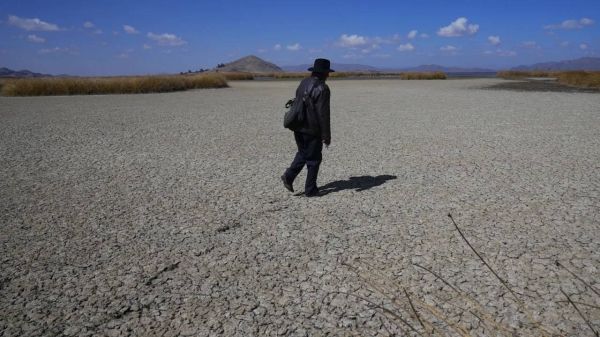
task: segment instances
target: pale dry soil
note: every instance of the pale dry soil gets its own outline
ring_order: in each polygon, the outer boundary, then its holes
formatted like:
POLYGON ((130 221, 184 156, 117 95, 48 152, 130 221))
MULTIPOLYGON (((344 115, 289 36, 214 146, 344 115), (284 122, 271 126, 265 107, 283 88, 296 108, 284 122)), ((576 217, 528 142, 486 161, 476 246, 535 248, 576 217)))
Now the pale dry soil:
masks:
MULTIPOLYGON (((285 190, 279 179, 296 152, 292 133, 282 127, 283 105, 294 93, 297 81, 232 82, 231 88, 166 94, 68 97, 0 98, 0 336, 94 336, 325 335, 388 335, 409 328, 381 314, 381 310, 353 296, 358 295, 397 313, 421 331, 420 325, 403 306, 398 310, 367 281, 357 276, 343 262, 361 269, 365 277, 393 289, 401 302, 404 288, 414 297, 416 310, 446 333, 455 334, 415 301, 423 300, 474 335, 492 335, 497 333, 468 311, 471 307, 442 282, 413 264, 429 268, 479 302, 490 315, 516 335, 540 335, 526 314, 459 236, 447 214, 451 213, 470 241, 552 335, 592 335, 591 330, 562 294, 561 289, 575 301, 599 306, 600 296, 555 263, 559 261, 595 289, 600 289, 600 94, 480 90, 505 80, 483 79, 454 81, 410 81, 388 80, 331 81, 333 143, 325 152, 318 183, 330 193, 320 198, 297 197, 285 190)), ((600 329, 600 310, 578 305, 595 329, 600 329)), ((302 192, 304 174, 293 185, 302 192)))

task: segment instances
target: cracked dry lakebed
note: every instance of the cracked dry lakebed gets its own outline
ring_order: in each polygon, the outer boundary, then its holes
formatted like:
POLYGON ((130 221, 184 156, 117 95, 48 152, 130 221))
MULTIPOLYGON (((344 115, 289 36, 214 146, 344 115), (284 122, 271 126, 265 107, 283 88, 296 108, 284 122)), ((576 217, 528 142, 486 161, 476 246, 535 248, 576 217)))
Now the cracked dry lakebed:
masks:
MULTIPOLYGON (((162 94, 60 97, 0 98, 0 336, 276 336, 321 336, 417 334, 397 318, 401 317, 416 330, 448 334, 497 335, 502 333, 486 316, 511 335, 541 335, 534 320, 550 335, 591 335, 600 328, 600 176, 600 94, 564 92, 521 92, 483 89, 507 81, 496 79, 472 79, 456 81, 330 80, 333 144, 325 150, 318 182, 326 194, 318 199, 295 196, 284 188, 280 178, 296 151, 292 133, 282 127, 284 103, 294 95, 298 81, 230 82, 231 88, 162 94), (527 308, 528 314, 461 237, 448 214, 453 218, 467 240, 527 308), (464 293, 474 305, 452 290, 444 281, 464 293), (419 318, 407 304, 409 297, 419 318), (565 295, 577 305, 580 315, 565 295)), ((304 170, 293 187, 301 192, 305 176, 304 170)))

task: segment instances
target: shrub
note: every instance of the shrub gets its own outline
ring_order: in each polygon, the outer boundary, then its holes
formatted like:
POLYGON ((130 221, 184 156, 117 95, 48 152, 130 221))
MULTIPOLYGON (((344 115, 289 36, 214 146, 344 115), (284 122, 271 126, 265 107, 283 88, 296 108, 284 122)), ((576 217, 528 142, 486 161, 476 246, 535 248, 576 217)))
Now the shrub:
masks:
POLYGON ((443 72, 421 72, 419 73, 402 73, 402 80, 431 80, 435 79, 444 80, 446 79, 446 74, 443 72))
POLYGON ((2 89, 2 94, 6 96, 37 96, 60 95, 81 95, 104 94, 131 94, 168 92, 204 88, 220 88, 227 87, 227 79, 223 76, 215 74, 205 74, 201 75, 183 75, 115 77, 93 78, 50 78, 18 79, 6 84, 2 89))
POLYGON ((220 73, 228 80, 253 80, 254 78, 254 76, 250 73, 220 73))
POLYGON ((499 71, 496 76, 499 77, 552 77, 556 76, 559 72, 555 71, 499 71))
POLYGON ((577 86, 586 87, 600 88, 600 71, 569 71, 557 74, 557 82, 559 83, 577 86))
POLYGON ((501 71, 497 73, 497 77, 556 77, 558 83, 583 87, 587 87, 600 88, 600 71, 501 71))

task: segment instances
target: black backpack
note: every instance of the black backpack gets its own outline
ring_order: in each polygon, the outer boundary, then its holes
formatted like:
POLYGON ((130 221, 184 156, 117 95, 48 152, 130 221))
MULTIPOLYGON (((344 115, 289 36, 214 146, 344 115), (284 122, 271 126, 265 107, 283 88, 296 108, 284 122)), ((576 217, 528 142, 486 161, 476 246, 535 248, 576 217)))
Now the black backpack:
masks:
POLYGON ((286 103, 285 107, 291 109, 285 113, 284 118, 283 126, 293 131, 297 129, 304 121, 307 117, 307 108, 314 106, 311 95, 314 85, 307 94, 306 91, 303 96, 295 98, 290 100, 286 103))

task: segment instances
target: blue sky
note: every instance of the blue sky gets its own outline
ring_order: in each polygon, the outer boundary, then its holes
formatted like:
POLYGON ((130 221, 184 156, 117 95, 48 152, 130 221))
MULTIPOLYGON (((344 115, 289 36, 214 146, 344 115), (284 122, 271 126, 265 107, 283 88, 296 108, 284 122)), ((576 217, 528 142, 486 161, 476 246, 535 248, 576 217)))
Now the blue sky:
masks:
POLYGON ((0 67, 54 74, 90 75, 122 75, 168 73, 209 68, 252 54, 281 66, 308 63, 318 57, 325 57, 336 63, 359 63, 385 68, 437 64, 448 66, 507 68, 519 65, 600 55, 600 0, 522 0, 390 1, 324 1, 318 2, 256 1, 185 1, 123 0, 119 1, 7 0, 0 2, 0 67))

